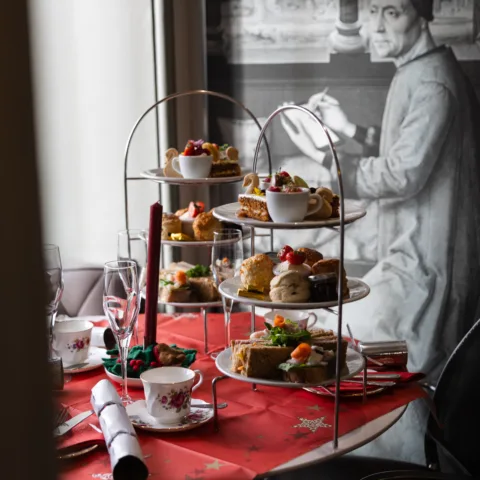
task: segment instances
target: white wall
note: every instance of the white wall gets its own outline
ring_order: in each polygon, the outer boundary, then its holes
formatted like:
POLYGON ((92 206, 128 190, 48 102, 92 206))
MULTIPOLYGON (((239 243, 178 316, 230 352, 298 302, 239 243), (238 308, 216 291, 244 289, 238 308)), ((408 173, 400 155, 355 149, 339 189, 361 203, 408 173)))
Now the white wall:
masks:
MULTIPOLYGON (((154 100, 153 52, 151 29, 150 0, 31 0, 31 27, 37 136, 39 154, 44 236, 44 241, 60 245, 64 267, 101 263, 116 258, 116 232, 124 228, 123 171, 124 148, 130 131, 137 118, 154 100)), ((154 115, 152 113, 138 129, 130 154, 129 173, 136 176, 142 169, 157 167, 154 115)), ((154 184, 144 182, 130 182, 130 227, 148 227, 148 206, 157 199, 158 191, 154 184)))

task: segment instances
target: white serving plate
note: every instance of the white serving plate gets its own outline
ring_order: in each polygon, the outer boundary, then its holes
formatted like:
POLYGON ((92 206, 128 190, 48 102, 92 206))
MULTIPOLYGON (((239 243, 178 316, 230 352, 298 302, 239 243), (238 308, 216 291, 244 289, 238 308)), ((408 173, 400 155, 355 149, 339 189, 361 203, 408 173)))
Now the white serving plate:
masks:
POLYGON ((162 183, 176 185, 209 185, 226 184, 240 182, 248 172, 244 172, 239 176, 228 177, 212 178, 189 179, 173 177, 165 177, 162 168, 157 168, 146 170, 141 172, 140 176, 158 183, 162 183))
MULTIPOLYGON (((127 387, 130 388, 143 388, 143 386, 142 382, 140 378, 132 378, 128 377, 127 383, 127 387)), ((104 369, 106 374, 112 381, 121 385, 123 381, 122 377, 111 373, 105 367, 104 369)))
MULTIPOLYGON (((317 385, 301 383, 288 382, 280 380, 271 380, 252 377, 248 377, 235 373, 231 371, 231 348, 227 348, 218 355, 215 362, 218 370, 225 375, 240 381, 260 385, 276 387, 297 388, 311 387, 330 384, 335 382, 335 377, 327 380, 317 385)), ((342 372, 341 379, 347 379, 361 372, 364 367, 364 359, 362 355, 351 348, 347 348, 346 363, 345 371, 342 372)))
MULTIPOLYGON (((181 308, 208 308, 221 307, 223 304, 221 300, 214 302, 190 302, 186 303, 170 302, 162 302, 158 298, 158 304, 176 307, 181 308)), ((142 290, 141 295, 142 298, 146 298, 146 294, 145 290, 142 290)))
MULTIPOLYGON (((240 277, 236 277, 226 280, 220 284, 219 291, 222 295, 237 302, 272 309, 283 309, 308 310, 338 306, 338 301, 320 302, 290 303, 273 302, 269 300, 260 300, 252 298, 242 297, 237 295, 238 289, 242 287, 240 277)), ((354 278, 347 278, 350 292, 349 298, 344 298, 343 301, 344 304, 357 301, 367 296, 370 292, 369 286, 361 280, 354 278)))
MULTIPOLYGON (((235 214, 240 210, 240 202, 235 202, 214 208, 213 212, 214 216, 220 220, 236 223, 245 226, 268 229, 309 229, 327 227, 335 227, 340 225, 340 218, 334 218, 323 220, 304 220, 301 222, 291 222, 287 223, 273 222, 265 222, 251 218, 239 217, 235 214)), ((367 212, 360 203, 352 200, 345 199, 345 216, 344 223, 349 224, 365 216, 367 212)))
MULTIPOLYGON (((209 241, 182 241, 166 240, 162 240, 162 245, 165 245, 179 247, 198 247, 213 246, 214 244, 219 245, 226 245, 235 243, 238 240, 234 239, 226 239, 228 240, 223 240, 215 242, 213 240, 209 241)), ((243 236, 243 240, 247 237, 243 236)))

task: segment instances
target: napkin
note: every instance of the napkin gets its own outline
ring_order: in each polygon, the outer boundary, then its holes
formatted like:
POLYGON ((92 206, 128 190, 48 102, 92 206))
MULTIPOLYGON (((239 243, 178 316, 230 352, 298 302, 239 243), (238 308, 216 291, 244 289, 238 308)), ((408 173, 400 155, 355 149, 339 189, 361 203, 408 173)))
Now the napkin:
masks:
MULTIPOLYGON (((370 381, 377 383, 388 382, 394 382, 398 385, 404 383, 418 381, 426 376, 422 373, 417 372, 417 373, 398 371, 382 371, 381 373, 386 375, 391 374, 401 375, 399 379, 394 380, 386 378, 384 380, 376 378, 370 381)), ((340 390, 343 394, 363 392, 363 384, 359 383, 340 382, 340 390)), ((367 385, 367 392, 376 390, 383 387, 375 385, 371 386, 367 385)), ((333 393, 336 385, 332 384, 325 387, 333 393)), ((314 387, 313 389, 321 391, 322 389, 314 387)), ((354 380, 363 380, 358 377, 354 380)), ((387 388, 393 388, 392 386, 387 388)))
POLYGON ((103 379, 96 384, 92 390, 91 401, 92 406, 99 420, 100 424, 110 456, 111 465, 114 479, 119 479, 128 478, 134 480, 145 480, 148 476, 148 470, 143 460, 143 455, 138 442, 137 436, 119 396, 111 383, 107 380, 103 379))
MULTIPOLYGON (((151 363, 156 363, 156 358, 153 352, 154 345, 151 345, 144 349, 140 344, 131 348, 128 354, 127 361, 127 374, 129 378, 139 378, 141 373, 152 367, 151 363), (141 360, 141 365, 137 365, 130 364, 132 360, 141 360)), ((107 371, 118 376, 122 376, 121 365, 116 358, 103 359, 103 364, 107 371)), ((185 354, 185 359, 181 366, 187 368, 195 361, 197 351, 194 349, 184 349, 180 348, 175 345, 170 345, 170 347, 180 350, 185 354)), ((106 351, 108 355, 114 356, 118 355, 118 348, 106 351)))

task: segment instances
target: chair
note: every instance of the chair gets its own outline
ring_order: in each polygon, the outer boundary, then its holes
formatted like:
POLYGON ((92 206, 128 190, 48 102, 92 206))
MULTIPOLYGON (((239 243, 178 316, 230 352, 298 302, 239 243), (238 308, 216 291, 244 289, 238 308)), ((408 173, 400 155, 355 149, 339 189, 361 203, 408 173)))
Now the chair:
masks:
POLYGON ((480 321, 479 319, 461 341, 446 363, 438 382, 433 398, 437 417, 443 428, 439 427, 433 415, 429 416, 425 441, 426 466, 391 460, 354 456, 346 456, 318 465, 287 474, 269 477, 269 479, 285 480, 292 478, 327 480, 333 479, 352 480, 428 479, 437 480, 456 480, 472 478, 480 478, 480 442, 479 437, 480 421, 480 321), (375 473, 384 470, 384 473, 375 473))
POLYGON ((86 268, 64 269, 63 273, 64 277, 64 289, 58 313, 71 317, 95 315, 104 315, 102 294, 103 292, 103 268, 99 267, 88 267, 86 268))

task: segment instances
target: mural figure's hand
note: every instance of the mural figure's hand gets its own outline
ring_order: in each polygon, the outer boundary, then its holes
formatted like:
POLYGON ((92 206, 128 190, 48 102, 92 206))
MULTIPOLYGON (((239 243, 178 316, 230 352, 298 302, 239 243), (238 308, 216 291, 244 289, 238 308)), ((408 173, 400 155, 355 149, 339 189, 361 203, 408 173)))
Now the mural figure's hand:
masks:
POLYGON ((308 108, 320 116, 321 120, 331 129, 346 136, 351 138, 355 133, 356 128, 354 124, 351 123, 335 98, 328 95, 323 92, 311 96, 308 102, 308 108))
POLYGON ((291 139, 303 154, 319 163, 322 163, 325 156, 325 153, 317 148, 313 142, 311 136, 306 131, 302 123, 294 123, 284 114, 280 114, 281 124, 291 139))

